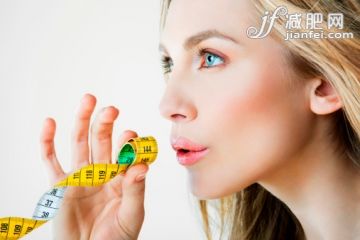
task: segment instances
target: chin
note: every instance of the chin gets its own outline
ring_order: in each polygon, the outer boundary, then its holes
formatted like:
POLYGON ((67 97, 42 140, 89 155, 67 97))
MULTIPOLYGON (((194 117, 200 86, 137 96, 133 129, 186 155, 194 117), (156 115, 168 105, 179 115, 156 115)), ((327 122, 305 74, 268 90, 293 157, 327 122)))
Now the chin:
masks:
POLYGON ((210 183, 204 179, 197 178, 194 176, 190 175, 188 186, 190 190, 191 194, 200 200, 211 200, 218 199, 231 196, 233 194, 237 193, 241 191, 253 183, 250 181, 245 182, 236 184, 225 184, 222 182, 214 181, 210 182, 210 183))
POLYGON ((200 177, 198 177, 202 175, 196 174, 189 174, 188 177, 188 187, 190 191, 193 196, 200 200, 212 200, 217 199, 231 195, 231 194, 236 192, 228 188, 231 186, 228 186, 224 185, 219 182, 215 182, 211 181, 211 182, 205 178, 200 177))
POLYGON ((221 189, 217 189, 206 187, 197 186, 192 184, 191 183, 190 188, 191 194, 195 196, 197 199, 202 200, 212 200, 222 198, 228 196, 235 192, 218 191, 221 189))
POLYGON ((193 195, 199 200, 213 200, 221 198, 221 196, 212 194, 200 193, 196 193, 198 192, 191 191, 192 195, 193 195))

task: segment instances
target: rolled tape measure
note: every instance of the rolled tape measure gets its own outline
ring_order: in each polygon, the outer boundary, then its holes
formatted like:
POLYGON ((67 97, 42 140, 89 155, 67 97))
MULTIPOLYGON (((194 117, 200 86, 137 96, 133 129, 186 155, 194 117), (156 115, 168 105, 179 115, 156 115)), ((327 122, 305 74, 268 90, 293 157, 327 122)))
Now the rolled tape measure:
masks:
POLYGON ((158 151, 157 143, 154 137, 150 136, 144 137, 132 138, 122 146, 117 157, 117 164, 91 164, 80 169, 72 173, 66 178, 59 182, 51 189, 42 195, 42 196, 38 202, 32 218, 12 217, 0 218, 0 240, 6 239, 11 240, 19 239, 33 230, 55 217, 56 213, 60 210, 62 201, 67 187, 72 186, 89 187, 102 185, 109 181, 117 175, 126 172, 127 168, 133 165, 140 163, 150 164, 155 161, 158 151))

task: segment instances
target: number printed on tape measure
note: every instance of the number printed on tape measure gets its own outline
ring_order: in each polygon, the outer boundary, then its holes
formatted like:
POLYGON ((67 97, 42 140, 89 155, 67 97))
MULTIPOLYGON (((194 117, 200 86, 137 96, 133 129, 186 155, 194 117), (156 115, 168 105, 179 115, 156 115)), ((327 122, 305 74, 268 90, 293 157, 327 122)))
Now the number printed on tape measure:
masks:
POLYGON ((60 187, 62 188, 56 188, 52 189, 44 194, 43 195, 38 202, 34 212, 32 218, 38 220, 47 220, 52 219, 55 215, 61 204, 65 193, 65 187, 60 187))

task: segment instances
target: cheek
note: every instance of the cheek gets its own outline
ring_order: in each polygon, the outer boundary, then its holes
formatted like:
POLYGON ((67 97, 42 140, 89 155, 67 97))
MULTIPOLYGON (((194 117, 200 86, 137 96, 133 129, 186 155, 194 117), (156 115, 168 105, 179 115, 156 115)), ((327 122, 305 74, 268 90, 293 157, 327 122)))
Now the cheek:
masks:
POLYGON ((240 190, 253 183, 259 181, 261 177, 279 167, 294 155, 300 145, 304 143, 306 130, 301 127, 307 120, 301 118, 306 110, 301 108, 300 101, 294 94, 289 92, 284 86, 284 79, 272 71, 255 71, 248 66, 243 72, 243 78, 227 81, 227 85, 220 90, 208 103, 211 107, 202 106, 204 119, 203 123, 207 128, 202 130, 208 132, 207 138, 212 140, 210 144, 212 152, 194 171, 190 171, 190 179, 193 193, 204 198, 209 198, 224 196, 240 190))
POLYGON ((250 150, 254 148, 258 150, 258 146, 264 141, 269 143, 275 141, 277 137, 287 131, 289 125, 297 110, 294 106, 297 101, 293 101, 292 93, 287 90, 284 83, 284 77, 266 66, 262 66, 249 61, 241 65, 238 74, 232 73, 231 75, 240 77, 233 79, 229 78, 228 83, 215 98, 212 109, 208 108, 206 115, 212 116, 211 121, 207 124, 216 124, 220 131, 213 134, 225 137, 221 140, 230 140, 231 143, 236 142, 240 149, 245 148, 250 150), (220 135, 221 131, 227 134, 220 135))

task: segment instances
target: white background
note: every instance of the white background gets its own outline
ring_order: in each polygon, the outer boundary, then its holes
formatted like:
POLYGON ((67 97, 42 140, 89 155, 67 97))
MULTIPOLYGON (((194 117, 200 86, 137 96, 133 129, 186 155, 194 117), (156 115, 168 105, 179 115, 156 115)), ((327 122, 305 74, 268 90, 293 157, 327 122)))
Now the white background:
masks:
MULTIPOLYGON (((114 131, 114 141, 124 129, 136 130, 140 136, 152 135, 158 139, 159 151, 158 159, 151 167, 147 178, 146 201, 146 216, 139 239, 150 240, 156 239, 165 240, 203 239, 200 219, 195 201, 188 189, 186 171, 177 162, 169 143, 170 123, 162 118, 158 110, 158 105, 165 85, 162 78, 158 53, 159 31, 159 0, 141 1, 109 0, 96 1, 92 0, 0 0, 0 187, 0 217, 15 216, 30 217, 39 198, 49 187, 47 180, 47 174, 40 158, 39 134, 43 120, 48 116, 55 118, 57 124, 56 147, 58 156, 66 171, 70 171, 70 135, 76 110, 84 93, 93 93, 98 99, 96 111, 105 106, 114 105, 121 110, 114 131)), ((51 239, 51 224, 47 223, 23 239, 51 239)))

